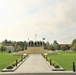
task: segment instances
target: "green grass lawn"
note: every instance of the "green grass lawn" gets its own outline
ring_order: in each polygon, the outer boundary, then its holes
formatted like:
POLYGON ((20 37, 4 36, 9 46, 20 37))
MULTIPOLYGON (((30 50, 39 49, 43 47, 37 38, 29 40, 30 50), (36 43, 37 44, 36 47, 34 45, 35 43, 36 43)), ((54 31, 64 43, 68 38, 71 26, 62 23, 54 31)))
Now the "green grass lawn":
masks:
POLYGON ((0 71, 7 66, 16 60, 20 58, 20 56, 13 56, 9 53, 0 53, 0 71))
POLYGON ((50 59, 50 58, 55 61, 66 70, 69 71, 70 70, 71 72, 72 68, 72 63, 73 61, 76 62, 76 53, 62 53, 58 55, 48 55, 48 59, 50 59))

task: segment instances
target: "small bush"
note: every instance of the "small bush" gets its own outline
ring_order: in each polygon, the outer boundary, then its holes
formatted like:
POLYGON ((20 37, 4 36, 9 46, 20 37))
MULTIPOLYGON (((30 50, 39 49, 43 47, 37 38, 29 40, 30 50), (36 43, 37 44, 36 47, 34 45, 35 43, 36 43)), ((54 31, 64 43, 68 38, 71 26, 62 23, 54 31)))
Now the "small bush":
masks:
POLYGON ((16 62, 15 61, 11 64, 14 66, 16 66, 16 62))
POLYGON ((21 61, 21 57, 19 60, 18 58, 18 63, 22 62, 21 61))
POLYGON ((57 62, 52 61, 52 62, 53 67, 56 63, 57 62))
POLYGON ((11 50, 9 50, 8 53, 11 53, 11 50))
POLYGON ((52 65, 56 68, 60 68, 60 67, 56 62, 52 61, 52 65))
POLYGON ((52 59, 49 59, 50 65, 52 65, 52 59))
POLYGON ((15 66, 15 64, 13 64, 11 65, 15 66))
POLYGON ((26 56, 24 56, 24 58, 25 60, 26 56))
POLYGON ((13 67, 13 65, 10 65, 5 68, 7 69, 12 69, 13 67))
POLYGON ((17 64, 15 63, 11 64, 14 66, 17 64))
POLYGON ((54 66, 55 68, 59 68, 61 67, 57 64, 55 64, 54 66))
POLYGON ((21 57, 21 62, 23 59, 23 57, 21 57))

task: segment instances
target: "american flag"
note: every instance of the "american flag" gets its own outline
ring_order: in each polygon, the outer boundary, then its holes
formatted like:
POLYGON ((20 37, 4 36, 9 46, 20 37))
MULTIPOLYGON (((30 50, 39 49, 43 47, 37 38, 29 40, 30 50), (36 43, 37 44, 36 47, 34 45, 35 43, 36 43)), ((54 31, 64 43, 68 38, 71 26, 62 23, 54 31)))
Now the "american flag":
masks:
POLYGON ((45 40, 45 38, 42 39, 45 40))

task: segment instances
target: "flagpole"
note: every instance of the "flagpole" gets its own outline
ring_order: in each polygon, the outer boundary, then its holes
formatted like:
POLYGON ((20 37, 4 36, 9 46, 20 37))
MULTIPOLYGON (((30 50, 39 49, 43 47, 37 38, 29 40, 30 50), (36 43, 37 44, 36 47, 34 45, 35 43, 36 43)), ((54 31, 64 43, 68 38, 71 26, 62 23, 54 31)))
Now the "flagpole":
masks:
POLYGON ((35 35, 35 43, 36 41, 36 33, 35 35))
POLYGON ((36 41, 36 37, 37 35, 35 33, 35 43, 36 41))
POLYGON ((29 46, 29 37, 28 39, 28 48, 29 46))

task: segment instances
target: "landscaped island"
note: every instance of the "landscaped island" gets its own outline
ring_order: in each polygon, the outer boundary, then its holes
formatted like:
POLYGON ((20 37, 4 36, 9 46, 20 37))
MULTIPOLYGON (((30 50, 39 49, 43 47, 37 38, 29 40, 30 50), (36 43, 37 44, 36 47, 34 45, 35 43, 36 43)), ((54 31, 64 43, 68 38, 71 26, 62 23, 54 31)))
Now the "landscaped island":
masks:
POLYGON ((19 56, 12 56, 11 53, 0 53, 0 71, 15 61, 21 57, 19 56))
POLYGON ((63 53, 53 54, 47 55, 48 60, 52 59, 54 61, 60 65, 60 66, 64 68, 65 71, 71 71, 72 69, 72 63, 75 62, 76 62, 76 53, 74 52, 61 52, 63 53))

